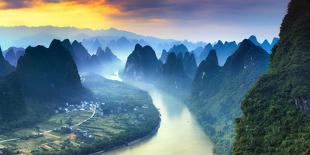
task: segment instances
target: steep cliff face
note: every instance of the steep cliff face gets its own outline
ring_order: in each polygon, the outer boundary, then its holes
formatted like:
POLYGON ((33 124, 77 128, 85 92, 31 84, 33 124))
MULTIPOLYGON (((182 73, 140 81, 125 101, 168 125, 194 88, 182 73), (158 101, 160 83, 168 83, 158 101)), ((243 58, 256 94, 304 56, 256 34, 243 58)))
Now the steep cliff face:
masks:
POLYGON ((283 21, 280 34, 280 40, 273 50, 268 74, 264 75, 255 85, 253 89, 248 94, 242 103, 242 107, 243 116, 236 120, 237 128, 237 134, 233 151, 234 154, 309 154, 310 150, 308 146, 310 145, 310 120, 308 116, 310 95, 310 37, 310 2, 307 0, 292 0, 289 5, 288 12, 283 21))
POLYGON ((183 64, 184 70, 186 74, 189 78, 193 79, 193 77, 194 77, 197 70, 197 65, 194 54, 192 53, 186 52, 183 56, 182 62, 183 64))
POLYGON ((171 48, 169 50, 169 52, 168 52, 165 50, 164 49, 161 55, 160 60, 163 64, 167 63, 168 58, 169 54, 174 53, 175 53, 176 57, 182 62, 182 64, 184 71, 186 74, 186 76, 192 79, 194 79, 193 78, 195 74, 197 69, 197 65, 195 56, 194 54, 189 52, 187 48, 184 44, 178 44, 180 45, 175 45, 171 48))
POLYGON ((134 50, 128 57, 125 68, 123 73, 123 77, 127 79, 133 80, 137 80, 150 81, 157 80, 161 74, 162 67, 162 63, 157 59, 155 52, 150 46, 146 46, 142 47, 141 45, 137 44, 134 50))
POLYGON ((191 103, 189 107, 193 110, 199 121, 210 136, 214 143, 216 152, 220 154, 228 154, 231 152, 234 133, 234 126, 233 122, 235 118, 239 117, 241 113, 240 108, 240 102, 246 93, 256 81, 267 69, 269 58, 269 54, 261 48, 255 45, 250 40, 244 40, 234 54, 229 57, 223 67, 219 66, 216 53, 214 50, 210 50, 208 57, 199 65, 198 70, 194 79, 192 88, 191 103))
POLYGON ((190 52, 185 52, 186 46, 175 46, 168 52, 163 53, 167 54, 166 59, 164 64, 159 60, 157 58, 154 50, 150 46, 146 46, 142 47, 141 45, 137 44, 134 51, 129 55, 123 74, 123 78, 126 80, 142 81, 154 84, 159 87, 165 90, 168 90, 172 92, 178 92, 174 94, 185 94, 190 87, 191 79, 187 74, 194 74, 197 68, 195 60, 194 55, 189 53, 190 52), (185 51, 183 56, 182 51, 185 51), (186 65, 186 67, 183 66, 186 65))
POLYGON ((120 61, 112 52, 112 50, 108 47, 104 48, 106 49, 104 51, 100 46, 97 50, 96 55, 103 63, 109 63, 113 62, 120 61))
POLYGON ((163 62, 161 63, 165 63, 167 59, 168 55, 168 52, 165 50, 163 50, 159 60, 163 62))
POLYGON ((26 94, 27 95, 35 97, 42 96, 40 97, 53 96, 64 96, 77 93, 83 89, 81 83, 76 64, 68 50, 67 51, 59 40, 53 40, 48 49, 42 46, 32 47, 28 47, 25 52, 25 55, 20 58, 17 65, 16 71, 19 78, 20 79, 26 94))
POLYGON ((178 56, 179 55, 183 55, 187 52, 189 52, 188 48, 183 44, 178 44, 180 45, 175 45, 171 48, 169 49, 168 53, 173 53, 173 52, 178 56))
POLYGON ((166 63, 163 65, 162 80, 163 85, 172 89, 179 90, 186 89, 184 88, 189 88, 190 80, 186 73, 183 65, 183 61, 182 56, 180 57, 177 56, 176 53, 172 52, 168 55, 166 63))
POLYGON ((104 50, 99 46, 95 55, 90 55, 84 46, 80 42, 74 41, 72 43, 67 39, 66 39, 62 41, 62 44, 65 49, 69 51, 73 58, 73 59, 77 65, 79 72, 99 72, 101 73, 110 72, 111 68, 122 66, 122 62, 121 61, 117 56, 113 54, 112 50, 108 47, 107 46, 104 50))
POLYGON ((218 83, 219 85, 220 78, 218 75, 221 68, 219 65, 218 60, 218 58, 215 50, 211 50, 209 53, 209 54, 206 59, 202 61, 198 67, 198 68, 197 72, 193 81, 192 90, 192 98, 196 98, 204 96, 206 97, 214 95, 215 92, 217 92, 216 90, 218 83), (205 89, 206 87, 210 88, 214 88, 212 89, 205 89), (201 91, 204 90, 203 92, 201 91))
POLYGON ((1 47, 0 49, 0 76, 5 76, 14 71, 16 69, 10 64, 9 63, 6 59, 5 61, 5 59, 2 52, 1 47))
POLYGON ((67 39, 66 39, 62 41, 62 46, 68 51, 69 51, 73 58, 78 68, 81 70, 85 69, 90 63, 91 56, 86 49, 80 42, 74 41, 72 43, 67 39))
POLYGON ((73 57, 74 60, 78 67, 81 68, 85 67, 89 63, 91 55, 90 57, 90 55, 86 49, 82 44, 82 43, 75 41, 73 41, 72 44, 72 51, 70 48, 69 51, 73 57))
POLYGON ((121 60, 115 55, 114 55, 109 47, 106 47, 104 51, 100 46, 97 50, 96 54, 91 56, 90 62, 88 66, 90 68, 94 68, 103 69, 111 65, 118 64, 122 63, 121 62, 121 60))

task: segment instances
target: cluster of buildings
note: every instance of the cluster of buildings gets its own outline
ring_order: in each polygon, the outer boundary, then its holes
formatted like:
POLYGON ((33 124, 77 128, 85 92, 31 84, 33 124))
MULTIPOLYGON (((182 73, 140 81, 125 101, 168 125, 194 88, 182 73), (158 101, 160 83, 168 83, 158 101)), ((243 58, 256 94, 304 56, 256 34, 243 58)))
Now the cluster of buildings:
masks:
POLYGON ((66 134, 74 134, 79 138, 92 138, 94 137, 89 131, 80 129, 76 129, 67 125, 64 126, 58 129, 55 129, 52 131, 56 132, 60 132, 66 134))
MULTIPOLYGON (((136 120, 132 123, 137 124, 138 124, 138 122, 142 120, 146 120, 146 119, 143 113, 139 112, 144 109, 148 109, 149 107, 145 105, 139 106, 121 106, 105 105, 107 104, 103 102, 89 101, 81 101, 80 104, 70 104, 67 102, 64 107, 60 107, 54 112, 57 114, 69 113, 73 112, 84 111, 92 111, 96 108, 96 116, 103 117, 108 114, 117 114, 132 111, 137 112, 138 116, 136 120)), ((56 128, 52 131, 56 132, 60 132, 66 134, 74 134, 79 138, 93 138, 93 136, 89 131, 80 129, 75 127, 74 127, 68 123, 63 126, 59 128, 56 128)))
POLYGON ((75 105, 71 104, 71 105, 67 102, 65 103, 65 107, 59 107, 56 111, 55 109, 55 114, 63 113, 67 113, 79 111, 92 110, 96 108, 100 108, 100 107, 105 105, 105 103, 103 102, 86 101, 85 101, 81 101, 80 104, 75 105))

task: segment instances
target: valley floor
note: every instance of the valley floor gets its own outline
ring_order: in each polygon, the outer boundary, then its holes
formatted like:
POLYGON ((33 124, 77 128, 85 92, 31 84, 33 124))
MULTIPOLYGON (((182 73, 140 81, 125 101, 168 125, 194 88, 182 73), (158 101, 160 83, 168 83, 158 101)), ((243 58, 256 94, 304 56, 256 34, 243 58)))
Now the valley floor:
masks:
POLYGON ((140 83, 136 85, 143 90, 147 91, 153 99, 153 104, 159 109, 161 117, 161 122, 158 130, 155 135, 136 144, 127 147, 123 147, 109 152, 104 153, 100 153, 100 155, 192 155, 213 155, 213 145, 209 138, 205 133, 185 104, 182 99, 173 95, 168 92, 162 90, 151 85, 140 83))
POLYGON ((83 78, 85 86, 94 92, 94 98, 83 101, 77 105, 72 105, 66 102, 66 107, 59 107, 59 109, 55 110, 55 114, 48 119, 35 125, 33 128, 24 128, 0 134, 0 153, 31 154, 86 154, 104 150, 109 150, 116 147, 126 145, 135 140, 143 137, 153 132, 159 127, 160 120, 159 113, 153 104, 149 95, 145 92, 135 88, 119 82, 107 80, 95 75, 93 76, 87 76, 83 78))

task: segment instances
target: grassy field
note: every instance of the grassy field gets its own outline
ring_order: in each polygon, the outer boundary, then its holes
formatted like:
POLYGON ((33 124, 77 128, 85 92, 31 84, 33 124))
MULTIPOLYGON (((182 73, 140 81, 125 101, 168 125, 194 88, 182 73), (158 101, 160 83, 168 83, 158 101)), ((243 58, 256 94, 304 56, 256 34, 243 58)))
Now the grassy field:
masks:
POLYGON ((141 138, 152 132, 158 125, 160 121, 159 114, 157 110, 152 103, 150 96, 145 92, 119 82, 106 80, 101 77, 93 75, 84 77, 84 85, 95 94, 86 100, 87 106, 82 108, 78 105, 68 105, 68 107, 63 107, 53 115, 44 121, 34 124, 32 128, 26 128, 15 130, 1 134, 0 136, 0 151, 9 153, 22 154, 80 154, 91 153, 95 151, 107 150, 118 146, 125 145, 133 140, 141 138), (1 141, 13 139, 12 141, 2 142, 1 141), (64 108, 71 109, 67 111, 63 111, 64 108))

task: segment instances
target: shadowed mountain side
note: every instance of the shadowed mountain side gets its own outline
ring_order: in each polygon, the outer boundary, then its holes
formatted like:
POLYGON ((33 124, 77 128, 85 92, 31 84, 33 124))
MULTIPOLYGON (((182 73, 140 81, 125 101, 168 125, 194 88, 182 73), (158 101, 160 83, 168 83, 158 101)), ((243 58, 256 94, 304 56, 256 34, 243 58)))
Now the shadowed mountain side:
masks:
POLYGON ((146 46, 142 47, 141 45, 137 44, 135 47, 134 51, 128 56, 125 68, 123 73, 123 77, 127 79, 135 80, 150 81, 158 80, 159 76, 161 75, 162 69, 162 64, 157 58, 155 52, 150 46, 146 46))
POLYGON ((40 120, 43 117, 52 112, 57 107, 65 105, 65 102, 72 101, 73 104, 75 99, 91 95, 90 92, 83 87, 76 66, 70 53, 64 48, 59 40, 53 40, 53 41, 48 48, 42 46, 32 47, 28 47, 25 51, 25 55, 20 57, 17 66, 16 71, 5 77, 0 79, 0 88, 2 91, 0 105, 1 109, 0 114, 2 121, 9 121, 9 124, 4 124, 0 129, 1 130, 11 126, 28 125, 40 120), (7 116, 9 112, 11 115, 7 116), (17 122, 12 123, 13 120, 17 122))
POLYGON ((2 52, 1 47, 0 49, 0 76, 5 76, 14 71, 16 69, 6 60, 5 59, 2 52))
POLYGON ((234 118, 241 116, 240 103, 246 93, 256 81, 267 69, 269 58, 269 54, 261 48, 255 45, 250 40, 244 40, 234 54, 230 56, 224 66, 220 67, 218 63, 217 53, 213 50, 210 51, 208 57, 200 64, 192 85, 192 93, 189 106, 198 119, 200 123, 211 138, 215 145, 215 151, 219 154, 229 154, 232 150, 232 145, 234 134, 234 118))
POLYGON ((187 71, 190 71, 191 73, 195 72, 197 66, 196 65, 193 54, 189 54, 188 52, 184 52, 184 57, 180 51, 178 57, 175 52, 168 52, 167 60, 164 64, 156 58, 155 52, 150 46, 146 46, 142 47, 141 45, 137 44, 134 51, 129 55, 122 77, 124 78, 124 80, 142 81, 154 84, 158 87, 173 92, 179 92, 175 94, 183 93, 188 91, 190 87, 191 80, 185 71, 184 66, 184 62, 189 67, 187 71))
POLYGON ((69 51, 67 51, 59 40, 53 40, 48 49, 42 46, 32 47, 28 47, 25 51, 25 55, 20 58, 17 65, 16 71, 22 83, 25 90, 26 95, 38 97, 37 96, 47 97, 45 96, 65 96, 70 94, 73 95, 78 93, 83 90, 77 68, 75 63, 69 51))
POLYGON ((182 62, 182 64, 184 71, 189 78, 193 79, 193 78, 195 74, 197 69, 197 65, 196 60, 194 53, 190 53, 187 48, 184 44, 178 44, 180 45, 175 45, 171 48, 170 49, 168 53, 166 50, 163 50, 163 51, 159 60, 165 64, 166 62, 167 64, 167 59, 169 55, 169 54, 174 53, 182 62))
POLYGON ((15 121, 19 118, 24 117, 27 111, 24 99, 24 95, 20 82, 16 73, 13 73, 5 77, 0 78, 0 99, 1 97, 0 104, 0 120, 3 124, 2 123, 2 127, 0 127, 0 132, 7 122, 15 121))

